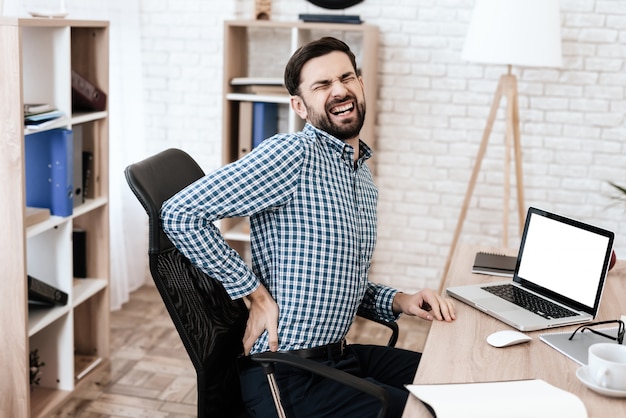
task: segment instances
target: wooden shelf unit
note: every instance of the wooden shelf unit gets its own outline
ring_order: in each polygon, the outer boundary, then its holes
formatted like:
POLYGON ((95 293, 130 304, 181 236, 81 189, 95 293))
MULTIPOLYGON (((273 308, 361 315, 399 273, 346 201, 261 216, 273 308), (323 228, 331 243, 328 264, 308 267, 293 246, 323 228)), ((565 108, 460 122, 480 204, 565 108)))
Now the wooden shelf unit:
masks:
MULTIPOLYGON (((227 164, 234 161, 240 157, 240 137, 240 103, 245 102, 262 102, 277 103, 279 107, 279 132, 295 132, 303 128, 304 123, 290 107, 290 99, 287 93, 281 94, 257 94, 242 92, 240 87, 231 85, 231 79, 240 77, 283 78, 284 69, 289 58, 296 49, 310 41, 326 36, 333 36, 346 42, 354 52, 365 85, 365 97, 369 110, 360 135, 369 146, 375 147, 375 111, 377 103, 378 43, 378 27, 366 24, 347 24, 267 21, 263 20, 235 20, 224 23, 223 114, 222 163, 227 164)), ((224 219, 221 224, 221 228, 230 244, 241 253, 245 251, 245 244, 249 239, 246 234, 240 232, 246 229, 247 220, 235 219, 224 219)))
POLYGON ((109 88, 109 23, 105 21, 0 17, 0 142, 3 150, 0 154, 0 197, 0 229, 3 233, 0 255, 5 277, 0 281, 0 293, 5 297, 0 307, 0 327, 4 335, 0 344, 0 364, 4 364, 5 378, 0 381, 0 402, 3 417, 44 417, 60 405, 82 381, 75 378, 82 370, 75 370, 75 361, 84 356, 99 357, 103 365, 109 357, 109 293, 110 271, 108 184, 108 111, 72 113, 71 70, 77 71, 107 93, 109 88), (66 114, 66 118, 46 129, 63 128, 81 132, 83 150, 93 153, 92 180, 89 195, 85 202, 75 207, 71 216, 63 217, 55 216, 26 227, 25 136, 34 132, 23 127, 23 103, 51 103, 66 114), (51 308, 30 308, 28 303, 27 278, 29 274, 67 293, 68 304, 51 308), (74 279, 72 234, 75 228, 86 230, 88 278, 74 279), (40 384, 30 391, 29 352, 36 349, 42 362, 40 384))

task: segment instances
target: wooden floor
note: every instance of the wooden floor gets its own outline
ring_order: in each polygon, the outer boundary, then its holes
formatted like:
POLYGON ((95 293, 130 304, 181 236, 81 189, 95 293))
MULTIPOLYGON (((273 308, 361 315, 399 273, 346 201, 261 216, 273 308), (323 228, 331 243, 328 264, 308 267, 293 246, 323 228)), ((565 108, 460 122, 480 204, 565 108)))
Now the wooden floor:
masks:
MULTIPOLYGON (((102 370, 85 379, 65 404, 50 416, 69 418, 178 418, 195 417, 197 399, 194 369, 154 286, 145 285, 131 295, 130 301, 121 310, 111 313, 111 360, 102 370)), ((403 317, 399 320, 400 338, 395 346, 420 351, 423 346, 430 324, 417 318, 403 317)), ((364 320, 357 320, 348 336, 348 342, 371 343, 385 343, 388 337, 386 328, 364 320)))

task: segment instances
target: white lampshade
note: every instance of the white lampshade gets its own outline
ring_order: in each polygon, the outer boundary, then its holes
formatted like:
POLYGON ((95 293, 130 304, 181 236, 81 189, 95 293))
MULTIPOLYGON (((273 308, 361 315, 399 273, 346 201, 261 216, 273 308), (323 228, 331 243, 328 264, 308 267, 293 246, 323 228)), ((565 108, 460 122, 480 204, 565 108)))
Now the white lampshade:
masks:
POLYGON ((472 62, 540 67, 560 67, 562 63, 561 42, 561 27, 559 5, 559 0, 477 0, 462 53, 462 58, 472 62))

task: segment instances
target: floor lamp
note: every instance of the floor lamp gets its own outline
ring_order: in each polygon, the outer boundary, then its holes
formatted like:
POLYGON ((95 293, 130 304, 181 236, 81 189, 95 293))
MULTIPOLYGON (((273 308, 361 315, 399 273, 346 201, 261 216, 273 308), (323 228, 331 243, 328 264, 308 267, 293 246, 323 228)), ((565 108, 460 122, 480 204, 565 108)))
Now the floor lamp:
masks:
POLYGON ((559 0, 477 0, 473 13, 463 49, 462 58, 471 62, 506 65, 508 72, 500 77, 469 182, 441 280, 442 285, 447 276, 453 254, 457 246, 492 130, 502 98, 506 98, 506 116, 504 174, 503 235, 503 246, 508 248, 508 225, 510 192, 511 150, 515 157, 517 197, 520 233, 524 223, 525 212, 519 118, 517 79, 511 71, 511 65, 538 67, 561 67, 561 46, 559 0))

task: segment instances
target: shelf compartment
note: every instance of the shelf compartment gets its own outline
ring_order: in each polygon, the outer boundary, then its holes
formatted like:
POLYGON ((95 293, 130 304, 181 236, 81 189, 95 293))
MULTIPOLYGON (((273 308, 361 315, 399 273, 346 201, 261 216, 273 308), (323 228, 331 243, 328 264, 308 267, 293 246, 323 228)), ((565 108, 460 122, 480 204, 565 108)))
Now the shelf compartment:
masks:
POLYGON ((41 367, 40 383, 39 387, 51 388, 61 390, 73 390, 74 386, 74 381, 73 364, 74 360, 73 349, 73 339, 72 314, 66 314, 61 317, 38 332, 29 337, 29 346, 31 351, 38 350, 39 358, 45 365, 41 367))
POLYGON ((74 279, 74 283, 72 291, 71 304, 61 306, 29 308, 29 338, 56 321, 69 313, 71 309, 83 303, 107 287, 107 283, 106 279, 89 278, 85 279, 74 279))
POLYGON ((31 226, 26 229, 27 238, 33 238, 54 228, 62 225, 65 223, 69 222, 70 218, 68 217, 51 216, 44 221, 35 224, 31 226))
POLYGON ((23 27, 22 36, 23 88, 24 103, 50 103, 66 114, 70 115, 71 101, 71 92, 69 88, 69 77, 68 83, 58 82, 58 80, 64 80, 66 75, 70 73, 70 50, 66 47, 70 41, 70 31, 68 27, 23 27))
POLYGON ((76 307, 92 297, 97 293, 101 291, 107 287, 107 282, 105 279, 89 278, 83 279, 74 279, 73 294, 72 305, 76 307))
POLYGON ((224 223, 224 227, 227 228, 223 234, 224 239, 231 241, 250 242, 250 226, 248 218, 238 219, 236 223, 230 224, 224 223))
POLYGON ((107 204, 109 200, 105 197, 100 197, 91 199, 90 198, 86 199, 84 203, 74 208, 72 217, 74 218, 82 216, 86 214, 107 204))
POLYGON ((68 294, 71 301, 72 282, 71 284, 72 270, 72 244, 71 239, 72 223, 67 218, 63 218, 65 221, 34 236, 28 238, 27 243, 27 274, 32 276, 68 294))
POLYGON ((30 238, 34 237, 42 233, 59 226, 69 221, 70 218, 82 216, 107 204, 108 200, 105 196, 93 199, 86 199, 86 202, 74 208, 73 213, 71 217, 67 217, 51 216, 44 221, 35 224, 27 228, 27 237, 30 238))
POLYGON ((71 121, 72 125, 76 125, 100 120, 104 119, 108 117, 108 111, 101 111, 99 112, 75 112, 72 114, 71 121))
POLYGON ((57 405, 58 405, 70 395, 71 391, 52 389, 53 388, 38 387, 30 393, 31 411, 31 418, 38 418, 48 416, 52 409, 57 405))
POLYGON ((43 330, 70 312, 71 308, 69 304, 64 306, 47 307, 29 308, 28 319, 28 336, 31 337, 43 330))

